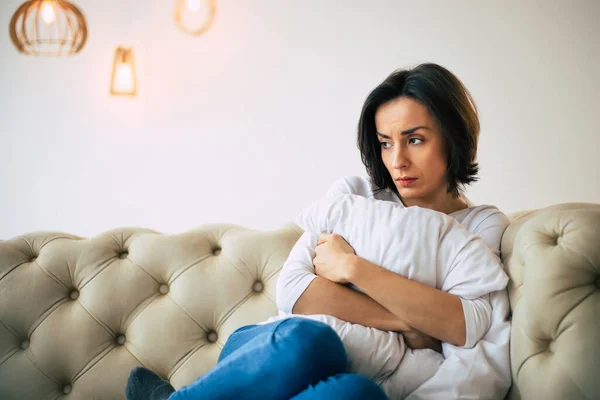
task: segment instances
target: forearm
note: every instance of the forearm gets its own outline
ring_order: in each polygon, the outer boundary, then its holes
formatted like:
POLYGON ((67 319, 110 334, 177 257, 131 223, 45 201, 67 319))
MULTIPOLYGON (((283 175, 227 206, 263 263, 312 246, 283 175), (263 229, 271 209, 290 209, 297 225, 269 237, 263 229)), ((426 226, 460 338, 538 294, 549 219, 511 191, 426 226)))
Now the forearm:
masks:
POLYGON ((403 332, 410 331, 411 327, 379 303, 368 296, 318 276, 310 284, 294 305, 293 313, 306 315, 319 314, 330 315, 345 321, 382 330, 403 332))
POLYGON ((403 277, 374 264, 357 256, 350 256, 347 261, 348 265, 348 275, 347 279, 375 301, 395 315, 409 326, 415 329, 440 340, 459 346, 464 346, 466 339, 466 329, 464 315, 461 300, 456 296, 403 277))

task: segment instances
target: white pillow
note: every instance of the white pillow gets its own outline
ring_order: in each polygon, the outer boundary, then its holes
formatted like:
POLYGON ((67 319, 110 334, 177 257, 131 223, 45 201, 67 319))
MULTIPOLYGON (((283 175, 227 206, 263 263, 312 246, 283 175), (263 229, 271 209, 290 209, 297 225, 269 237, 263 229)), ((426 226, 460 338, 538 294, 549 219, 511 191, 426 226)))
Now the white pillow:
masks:
POLYGON ((317 237, 323 232, 339 234, 354 248, 357 255, 371 262, 403 276, 468 300, 477 298, 489 293, 504 289, 509 281, 499 259, 480 238, 467 230, 453 218, 439 212, 418 207, 404 207, 388 201, 382 201, 357 195, 348 194, 339 196, 328 196, 312 204, 296 218, 295 222, 304 230, 317 237))

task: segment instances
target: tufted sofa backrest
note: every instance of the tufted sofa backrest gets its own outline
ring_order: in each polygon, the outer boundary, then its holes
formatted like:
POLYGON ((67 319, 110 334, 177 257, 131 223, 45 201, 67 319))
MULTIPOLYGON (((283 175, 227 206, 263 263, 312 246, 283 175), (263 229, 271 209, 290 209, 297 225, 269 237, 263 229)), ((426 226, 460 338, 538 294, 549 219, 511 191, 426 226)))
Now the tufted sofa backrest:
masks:
MULTIPOLYGON (((123 399, 125 382, 130 370, 140 364, 156 371, 177 387, 190 383, 214 366, 223 345, 231 333, 240 326, 262 321, 275 314, 275 282, 280 269, 301 232, 294 224, 272 232, 259 232, 235 226, 221 224, 205 226, 178 235, 165 235, 145 229, 118 229, 87 239, 60 233, 35 233, 0 242, 0 400, 73 399, 123 399)), ((508 289, 512 310, 511 357, 513 381, 509 399, 571 399, 600 398, 600 324, 600 204, 563 204, 535 211, 513 214, 502 241, 502 259, 511 278, 508 289)))
POLYGON ((215 365, 221 349, 230 334, 240 326, 258 322, 276 314, 275 283, 280 269, 301 232, 294 224, 272 232, 259 232, 235 226, 219 224, 202 227, 182 234, 166 235, 143 229, 117 229, 92 238, 83 238, 61 233, 35 233, 0 242, 0 399, 122 399, 129 370, 142 364, 156 371, 177 387, 191 382, 215 365))

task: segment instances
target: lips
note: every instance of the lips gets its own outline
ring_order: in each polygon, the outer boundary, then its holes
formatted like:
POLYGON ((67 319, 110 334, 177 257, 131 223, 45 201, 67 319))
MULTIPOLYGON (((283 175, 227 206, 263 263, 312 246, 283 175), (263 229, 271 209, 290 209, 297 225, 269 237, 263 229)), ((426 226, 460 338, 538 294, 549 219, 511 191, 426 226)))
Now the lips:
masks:
POLYGON ((400 185, 404 187, 406 187, 411 185, 418 179, 416 178, 408 177, 405 177, 401 178, 397 178, 396 181, 400 185))

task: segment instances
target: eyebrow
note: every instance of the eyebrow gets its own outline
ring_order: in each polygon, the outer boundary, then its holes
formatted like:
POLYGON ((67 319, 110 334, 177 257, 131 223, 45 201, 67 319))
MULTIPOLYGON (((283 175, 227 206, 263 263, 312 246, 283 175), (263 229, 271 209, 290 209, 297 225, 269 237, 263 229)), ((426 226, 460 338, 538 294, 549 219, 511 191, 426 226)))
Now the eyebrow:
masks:
MULTIPOLYGON (((420 129, 430 130, 429 129, 429 128, 425 126, 418 126, 401 132, 401 133, 402 136, 411 134, 420 129)), ((391 137, 387 135, 377 132, 377 135, 383 138, 387 139, 391 139, 391 137)))

